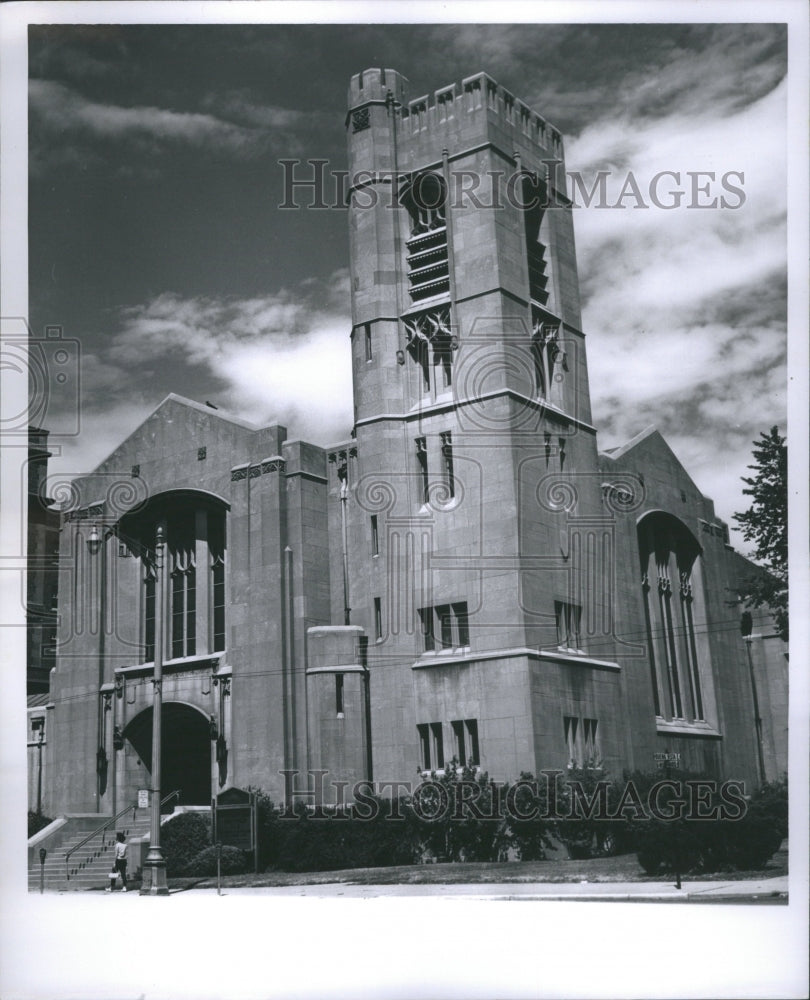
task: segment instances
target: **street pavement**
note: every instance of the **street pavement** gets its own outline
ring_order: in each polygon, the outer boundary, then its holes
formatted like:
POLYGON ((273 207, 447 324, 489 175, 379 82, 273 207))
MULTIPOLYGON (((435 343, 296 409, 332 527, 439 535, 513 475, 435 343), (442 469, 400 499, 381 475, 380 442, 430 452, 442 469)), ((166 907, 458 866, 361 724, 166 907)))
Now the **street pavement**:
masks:
MULTIPOLYGON (((545 883, 437 884, 360 885, 348 883, 270 887, 222 887, 222 896, 245 896, 343 898, 430 897, 499 900, 549 901, 556 900, 655 902, 788 902, 788 876, 767 879, 744 881, 683 881, 681 889, 676 888, 675 882, 545 883)), ((217 888, 188 889, 194 896, 217 894, 217 888)))

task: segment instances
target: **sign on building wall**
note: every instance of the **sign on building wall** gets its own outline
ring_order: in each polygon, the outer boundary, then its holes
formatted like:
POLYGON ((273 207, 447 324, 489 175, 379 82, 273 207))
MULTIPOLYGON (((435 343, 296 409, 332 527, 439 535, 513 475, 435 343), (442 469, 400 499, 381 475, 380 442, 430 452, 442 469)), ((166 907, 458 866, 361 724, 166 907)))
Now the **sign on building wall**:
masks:
POLYGON ((666 753, 660 752, 658 753, 654 753, 654 759, 658 768, 663 768, 667 767, 674 768, 680 768, 680 763, 681 757, 680 753, 666 753))
POLYGON ((149 796, 150 794, 148 789, 139 789, 137 795, 137 808, 141 809, 145 809, 149 808, 149 796))

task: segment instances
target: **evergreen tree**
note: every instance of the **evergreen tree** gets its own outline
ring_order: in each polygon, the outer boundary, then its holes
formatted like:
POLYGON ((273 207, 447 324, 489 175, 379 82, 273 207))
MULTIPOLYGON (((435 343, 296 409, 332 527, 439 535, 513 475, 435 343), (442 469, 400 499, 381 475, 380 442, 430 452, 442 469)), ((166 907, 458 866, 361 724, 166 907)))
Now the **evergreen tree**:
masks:
POLYGON ((756 473, 751 477, 743 477, 746 487, 742 492, 752 498, 751 506, 747 511, 733 515, 746 540, 755 542, 754 559, 768 571, 745 578, 739 593, 743 599, 755 607, 768 606, 773 615, 778 633, 786 641, 788 637, 788 534, 787 511, 787 452, 786 439, 780 435, 775 425, 768 434, 762 433, 759 440, 754 442, 754 464, 747 466, 756 473))

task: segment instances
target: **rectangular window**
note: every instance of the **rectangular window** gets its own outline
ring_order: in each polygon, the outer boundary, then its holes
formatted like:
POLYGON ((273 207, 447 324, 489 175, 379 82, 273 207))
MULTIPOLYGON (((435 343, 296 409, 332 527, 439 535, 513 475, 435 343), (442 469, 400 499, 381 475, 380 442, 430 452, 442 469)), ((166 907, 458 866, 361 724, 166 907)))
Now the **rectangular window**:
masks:
POLYGON ((577 768, 579 765, 579 755, 577 742, 578 730, 578 718, 564 715, 563 719, 568 768, 577 768))
POLYGON ((185 604, 184 600, 185 590, 185 575, 181 572, 176 572, 172 576, 172 658, 178 658, 184 656, 185 612, 185 604))
POLYGON ((368 666, 368 636, 361 636, 359 639, 359 647, 358 652, 360 665, 364 667, 368 666))
POLYGON ((560 648, 579 650, 581 645, 580 634, 581 606, 561 601, 555 601, 555 617, 557 633, 557 641, 560 648))
POLYGON ((417 610, 420 620, 422 636, 422 645, 424 651, 433 651, 435 648, 435 643, 433 629, 433 621, 434 613, 433 608, 423 608, 417 610))
POLYGON ((465 720, 465 727, 467 731, 469 752, 468 753, 468 764, 477 766, 480 762, 478 734, 477 720, 465 720))
POLYGON ((224 563, 221 558, 212 565, 213 626, 213 652, 225 651, 225 582, 224 563))
POLYGON ((464 648, 470 645, 467 602, 455 602, 453 603, 418 609, 421 628, 423 651, 433 651, 437 648, 442 649, 464 648))
POLYGON ((469 719, 467 720, 456 720, 451 722, 454 735, 456 758, 460 766, 476 766, 480 763, 477 720, 469 719))
POLYGON ((417 726, 420 743, 420 751, 421 765, 424 770, 431 770, 430 735, 429 725, 425 724, 421 724, 417 726))
POLYGON ((444 648, 452 648, 453 644, 453 632, 451 610, 450 605, 444 605, 436 607, 436 613, 438 620, 441 645, 444 648))
POLYGON ((381 598, 375 596, 374 601, 375 636, 377 640, 381 640, 383 635, 382 626, 381 598))
POLYGON ((466 602, 457 602, 451 606, 455 620, 457 635, 457 645, 461 647, 469 646, 470 642, 468 618, 468 610, 466 602))
POLYGON ((223 516, 210 513, 208 519, 208 530, 210 573, 210 584, 212 652, 223 652, 226 647, 225 600, 225 525, 223 516))
POLYGON ((600 754, 597 734, 598 726, 598 720, 585 718, 583 722, 584 754, 584 763, 586 767, 597 768, 601 766, 601 754, 600 754))
POLYGON ((419 473, 419 487, 420 503, 427 504, 429 497, 428 468, 426 437, 415 438, 417 464, 419 473))
POLYGON ((371 324, 367 322, 364 326, 365 361, 371 361, 373 356, 372 351, 372 347, 371 324))
POLYGON ((379 555, 379 545, 378 522, 377 515, 371 515, 371 541, 372 555, 375 556, 379 555))
POLYGON ((196 572, 193 566, 186 573, 186 641, 185 656, 192 656, 196 654, 196 572))
POLYGON ((452 440, 451 432, 447 431, 440 434, 442 456, 444 477, 450 499, 455 497, 454 474, 452 440))
POLYGON ((144 628, 145 662, 153 662, 155 653, 155 622, 156 600, 156 585, 155 577, 150 575, 144 580, 144 599, 145 603, 144 620, 144 628))
POLYGON ((436 768, 444 768, 444 756, 443 741, 442 724, 438 722, 430 724, 431 738, 431 747, 436 768))
POLYGON ((466 748, 465 741, 464 724, 462 720, 451 721, 451 725, 454 735, 456 760, 463 765, 466 758, 466 748))
POLYGON ((344 674, 335 674, 335 706, 336 714, 343 715, 344 711, 344 674))

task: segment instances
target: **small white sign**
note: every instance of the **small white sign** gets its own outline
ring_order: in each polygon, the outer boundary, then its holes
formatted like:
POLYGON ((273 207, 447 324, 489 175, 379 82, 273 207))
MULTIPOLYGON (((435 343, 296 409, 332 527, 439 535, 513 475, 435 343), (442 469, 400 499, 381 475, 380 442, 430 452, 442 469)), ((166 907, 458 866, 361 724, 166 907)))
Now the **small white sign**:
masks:
POLYGON ((149 807, 149 789, 138 789, 137 807, 140 809, 145 809, 149 807))

